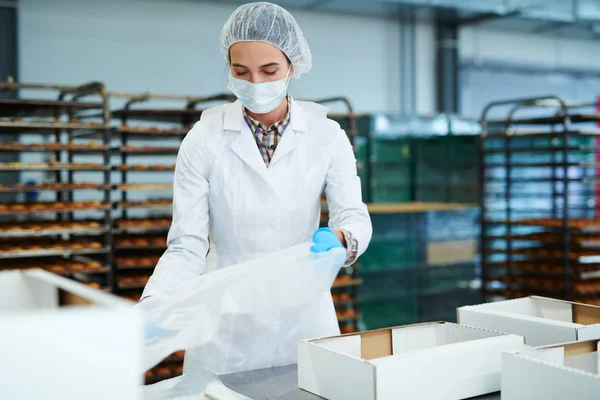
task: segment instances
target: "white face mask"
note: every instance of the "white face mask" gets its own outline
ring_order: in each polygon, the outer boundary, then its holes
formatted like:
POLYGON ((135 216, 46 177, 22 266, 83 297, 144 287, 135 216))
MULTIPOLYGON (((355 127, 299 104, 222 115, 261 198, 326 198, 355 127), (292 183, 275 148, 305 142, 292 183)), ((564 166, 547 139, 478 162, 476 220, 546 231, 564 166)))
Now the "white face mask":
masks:
POLYGON ((274 110, 281 102, 287 91, 287 81, 291 66, 287 72, 286 77, 280 80, 269 82, 265 82, 256 84, 248 81, 235 78, 230 74, 228 87, 246 108, 252 112, 258 114, 265 114, 274 110))

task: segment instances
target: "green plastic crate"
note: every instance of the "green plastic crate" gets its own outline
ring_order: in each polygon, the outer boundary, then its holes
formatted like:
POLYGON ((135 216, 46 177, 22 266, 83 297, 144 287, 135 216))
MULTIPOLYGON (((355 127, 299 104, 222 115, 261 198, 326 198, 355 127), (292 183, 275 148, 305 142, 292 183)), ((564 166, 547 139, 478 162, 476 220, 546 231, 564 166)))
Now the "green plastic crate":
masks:
POLYGON ((418 256, 417 241, 392 241, 384 240, 382 241, 371 241, 368 248, 360 258, 361 270, 366 271, 396 270, 406 268, 412 268, 423 258, 418 256))
POLYGON ((359 309, 362 315, 362 321, 368 330, 409 324, 417 322, 418 316, 418 309, 417 298, 414 296, 407 296, 402 298, 376 301, 361 302, 359 309))
POLYGON ((403 187, 382 187, 372 188, 370 192, 371 198, 370 202, 377 203, 388 203, 407 202, 411 201, 412 197, 412 192, 409 186, 405 186, 403 187))
POLYGON ((388 186, 390 185, 397 186, 401 185, 409 187, 411 184, 411 167, 410 163, 404 162, 399 162, 392 164, 385 163, 373 164, 370 165, 371 171, 370 181, 373 188, 381 186, 388 186))
POLYGON ((380 139, 370 139, 370 159, 371 163, 384 162, 410 162, 412 153, 411 148, 411 140, 407 139, 384 140, 380 139))

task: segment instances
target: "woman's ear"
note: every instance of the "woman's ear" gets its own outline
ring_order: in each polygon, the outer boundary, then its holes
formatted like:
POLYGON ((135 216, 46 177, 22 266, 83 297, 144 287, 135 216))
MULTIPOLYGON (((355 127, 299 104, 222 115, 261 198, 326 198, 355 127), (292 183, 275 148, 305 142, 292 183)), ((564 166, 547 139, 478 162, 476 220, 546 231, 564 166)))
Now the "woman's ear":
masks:
POLYGON ((294 66, 292 65, 290 65, 290 69, 289 71, 288 78, 287 82, 289 83, 291 79, 291 78, 294 74, 294 66))

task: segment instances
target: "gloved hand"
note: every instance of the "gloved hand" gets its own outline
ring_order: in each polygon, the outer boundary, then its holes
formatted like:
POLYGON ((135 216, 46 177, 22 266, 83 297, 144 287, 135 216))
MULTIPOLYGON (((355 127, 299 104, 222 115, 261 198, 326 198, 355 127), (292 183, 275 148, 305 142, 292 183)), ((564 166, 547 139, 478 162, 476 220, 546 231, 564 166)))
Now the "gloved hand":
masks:
POLYGON ((318 253, 328 251, 334 248, 343 247, 342 243, 340 241, 335 233, 331 229, 327 228, 319 228, 313 235, 313 240, 314 244, 311 248, 311 252, 318 253))

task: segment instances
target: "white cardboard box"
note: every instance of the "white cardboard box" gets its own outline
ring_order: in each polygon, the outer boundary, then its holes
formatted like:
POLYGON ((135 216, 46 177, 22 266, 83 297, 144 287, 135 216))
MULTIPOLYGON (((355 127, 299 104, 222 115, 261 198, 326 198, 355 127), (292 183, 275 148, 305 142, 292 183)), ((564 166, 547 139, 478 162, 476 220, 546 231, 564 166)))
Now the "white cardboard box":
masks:
POLYGON ((34 270, 25 272, 0 272, 0 399, 21 400, 47 399, 76 400, 103 400, 110 399, 129 400, 141 398, 143 379, 140 373, 143 337, 141 316, 131 307, 131 303, 113 295, 95 290, 78 283, 41 270, 34 270))
POLYGON ((526 337, 526 343, 531 346, 540 346, 594 339, 600 339, 600 307, 535 296, 458 308, 457 312, 459 324, 494 330, 526 337))
POLYGON ((544 347, 524 349, 521 351, 504 353, 502 361, 502 400, 562 400, 566 399, 589 400, 600 398, 600 376, 598 372, 598 340, 592 340, 544 347))
POLYGON ((449 323, 435 322, 383 329, 354 334, 302 341, 299 345, 298 366, 300 388, 330 400, 348 400, 352 399, 369 400, 416 399, 463 399, 500 390, 501 351, 516 351, 523 347, 523 337, 449 323))

